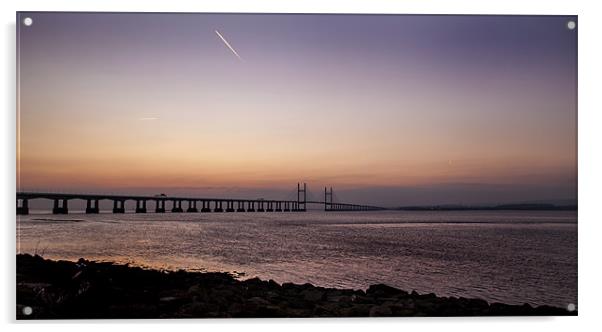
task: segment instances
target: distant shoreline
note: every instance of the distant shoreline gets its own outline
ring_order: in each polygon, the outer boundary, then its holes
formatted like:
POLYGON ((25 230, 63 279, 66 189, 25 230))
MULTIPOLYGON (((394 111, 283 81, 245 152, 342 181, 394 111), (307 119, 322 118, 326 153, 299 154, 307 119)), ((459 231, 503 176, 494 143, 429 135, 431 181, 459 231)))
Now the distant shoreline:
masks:
POLYGON ((452 205, 417 206, 407 206, 392 208, 389 210, 418 211, 578 211, 578 205, 564 205, 542 204, 502 204, 504 205, 486 206, 474 206, 452 205))
POLYGON ((518 316, 577 315, 577 312, 550 306, 510 305, 499 303, 489 303, 483 300, 451 297, 439 297, 434 294, 411 293, 382 284, 372 285, 366 291, 317 287, 310 284, 301 285, 289 283, 279 284, 271 280, 265 281, 255 278, 241 281, 227 273, 192 272, 182 271, 161 271, 108 263, 93 262, 81 259, 77 262, 47 260, 39 256, 19 254, 17 258, 17 319, 72 319, 95 318, 211 318, 244 317, 339 317, 404 316, 518 316))

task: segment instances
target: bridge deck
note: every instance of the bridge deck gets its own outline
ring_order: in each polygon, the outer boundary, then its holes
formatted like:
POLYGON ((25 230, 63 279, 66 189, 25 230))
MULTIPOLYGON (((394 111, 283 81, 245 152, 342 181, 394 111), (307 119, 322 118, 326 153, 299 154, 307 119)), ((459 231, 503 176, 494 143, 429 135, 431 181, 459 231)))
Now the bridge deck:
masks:
POLYGON ((122 201, 133 200, 144 200, 148 201, 153 200, 160 200, 195 201, 219 201, 224 202, 228 201, 259 202, 298 202, 295 200, 283 200, 261 199, 229 198, 194 197, 186 196, 159 196, 137 195, 100 194, 84 194, 62 193, 21 192, 16 192, 17 199, 47 199, 52 200, 56 199, 61 200, 70 200, 74 199, 87 200, 118 200, 122 201))
POLYGON ((319 204, 324 206, 324 211, 364 211, 383 210, 383 208, 373 206, 345 203, 339 203, 323 201, 306 201, 306 185, 302 190, 298 184, 298 191, 297 200, 288 200, 233 198, 177 196, 106 194, 39 192, 17 192, 17 214, 29 214, 29 200, 38 199, 45 199, 54 201, 53 214, 68 214, 68 200, 82 200, 87 201, 86 213, 99 213, 98 202, 102 200, 113 200, 113 213, 125 213, 125 201, 136 201, 136 213, 147 213, 146 201, 156 201, 155 212, 162 213, 166 211, 165 202, 170 201, 174 203, 171 212, 274 212, 307 211, 307 204, 319 204), (182 201, 188 202, 188 207, 185 211, 182 207, 182 201), (201 210, 197 209, 197 202, 202 204, 201 210), (213 202, 214 208, 210 208, 213 202))

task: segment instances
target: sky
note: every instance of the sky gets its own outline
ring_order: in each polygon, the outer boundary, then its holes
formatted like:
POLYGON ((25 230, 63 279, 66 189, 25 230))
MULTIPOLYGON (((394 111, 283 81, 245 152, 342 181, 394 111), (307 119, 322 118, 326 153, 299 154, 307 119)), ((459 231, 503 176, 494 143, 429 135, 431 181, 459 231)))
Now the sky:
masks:
POLYGON ((569 30, 566 23, 577 18, 569 16, 462 16, 340 15, 52 13, 18 13, 18 21, 30 16, 33 25, 18 27, 18 190, 41 191, 192 194, 209 196, 282 198, 296 188, 297 182, 307 182, 314 197, 322 200, 323 186, 332 186, 341 201, 389 206, 444 204, 476 204, 533 201, 576 200, 577 172, 577 29, 569 30))

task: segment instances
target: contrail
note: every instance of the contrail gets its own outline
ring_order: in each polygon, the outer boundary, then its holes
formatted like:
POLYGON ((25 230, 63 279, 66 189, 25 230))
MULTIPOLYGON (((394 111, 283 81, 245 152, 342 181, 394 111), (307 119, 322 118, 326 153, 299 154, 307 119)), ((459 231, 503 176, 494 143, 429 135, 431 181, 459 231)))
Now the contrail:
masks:
POLYGON ((244 61, 236 51, 229 43, 219 32, 220 31, 215 30, 215 32, 219 37, 225 44, 234 54, 239 60, 244 61))

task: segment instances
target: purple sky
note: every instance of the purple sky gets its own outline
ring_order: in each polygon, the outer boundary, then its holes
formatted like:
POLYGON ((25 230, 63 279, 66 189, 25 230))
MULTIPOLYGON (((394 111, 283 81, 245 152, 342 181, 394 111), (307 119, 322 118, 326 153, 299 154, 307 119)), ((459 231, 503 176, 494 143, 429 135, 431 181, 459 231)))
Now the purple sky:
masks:
POLYGON ((130 14, 67 13, 18 13, 18 21, 31 16, 33 25, 18 27, 20 112, 19 165, 20 189, 107 192, 187 193, 216 196, 225 195, 281 197, 300 181, 307 181, 318 196, 323 185, 333 186, 343 200, 388 205, 507 202, 576 199, 576 111, 577 31, 566 29, 571 16, 416 16, 388 15, 130 14), (240 59, 219 39, 216 30, 230 43, 240 59))

